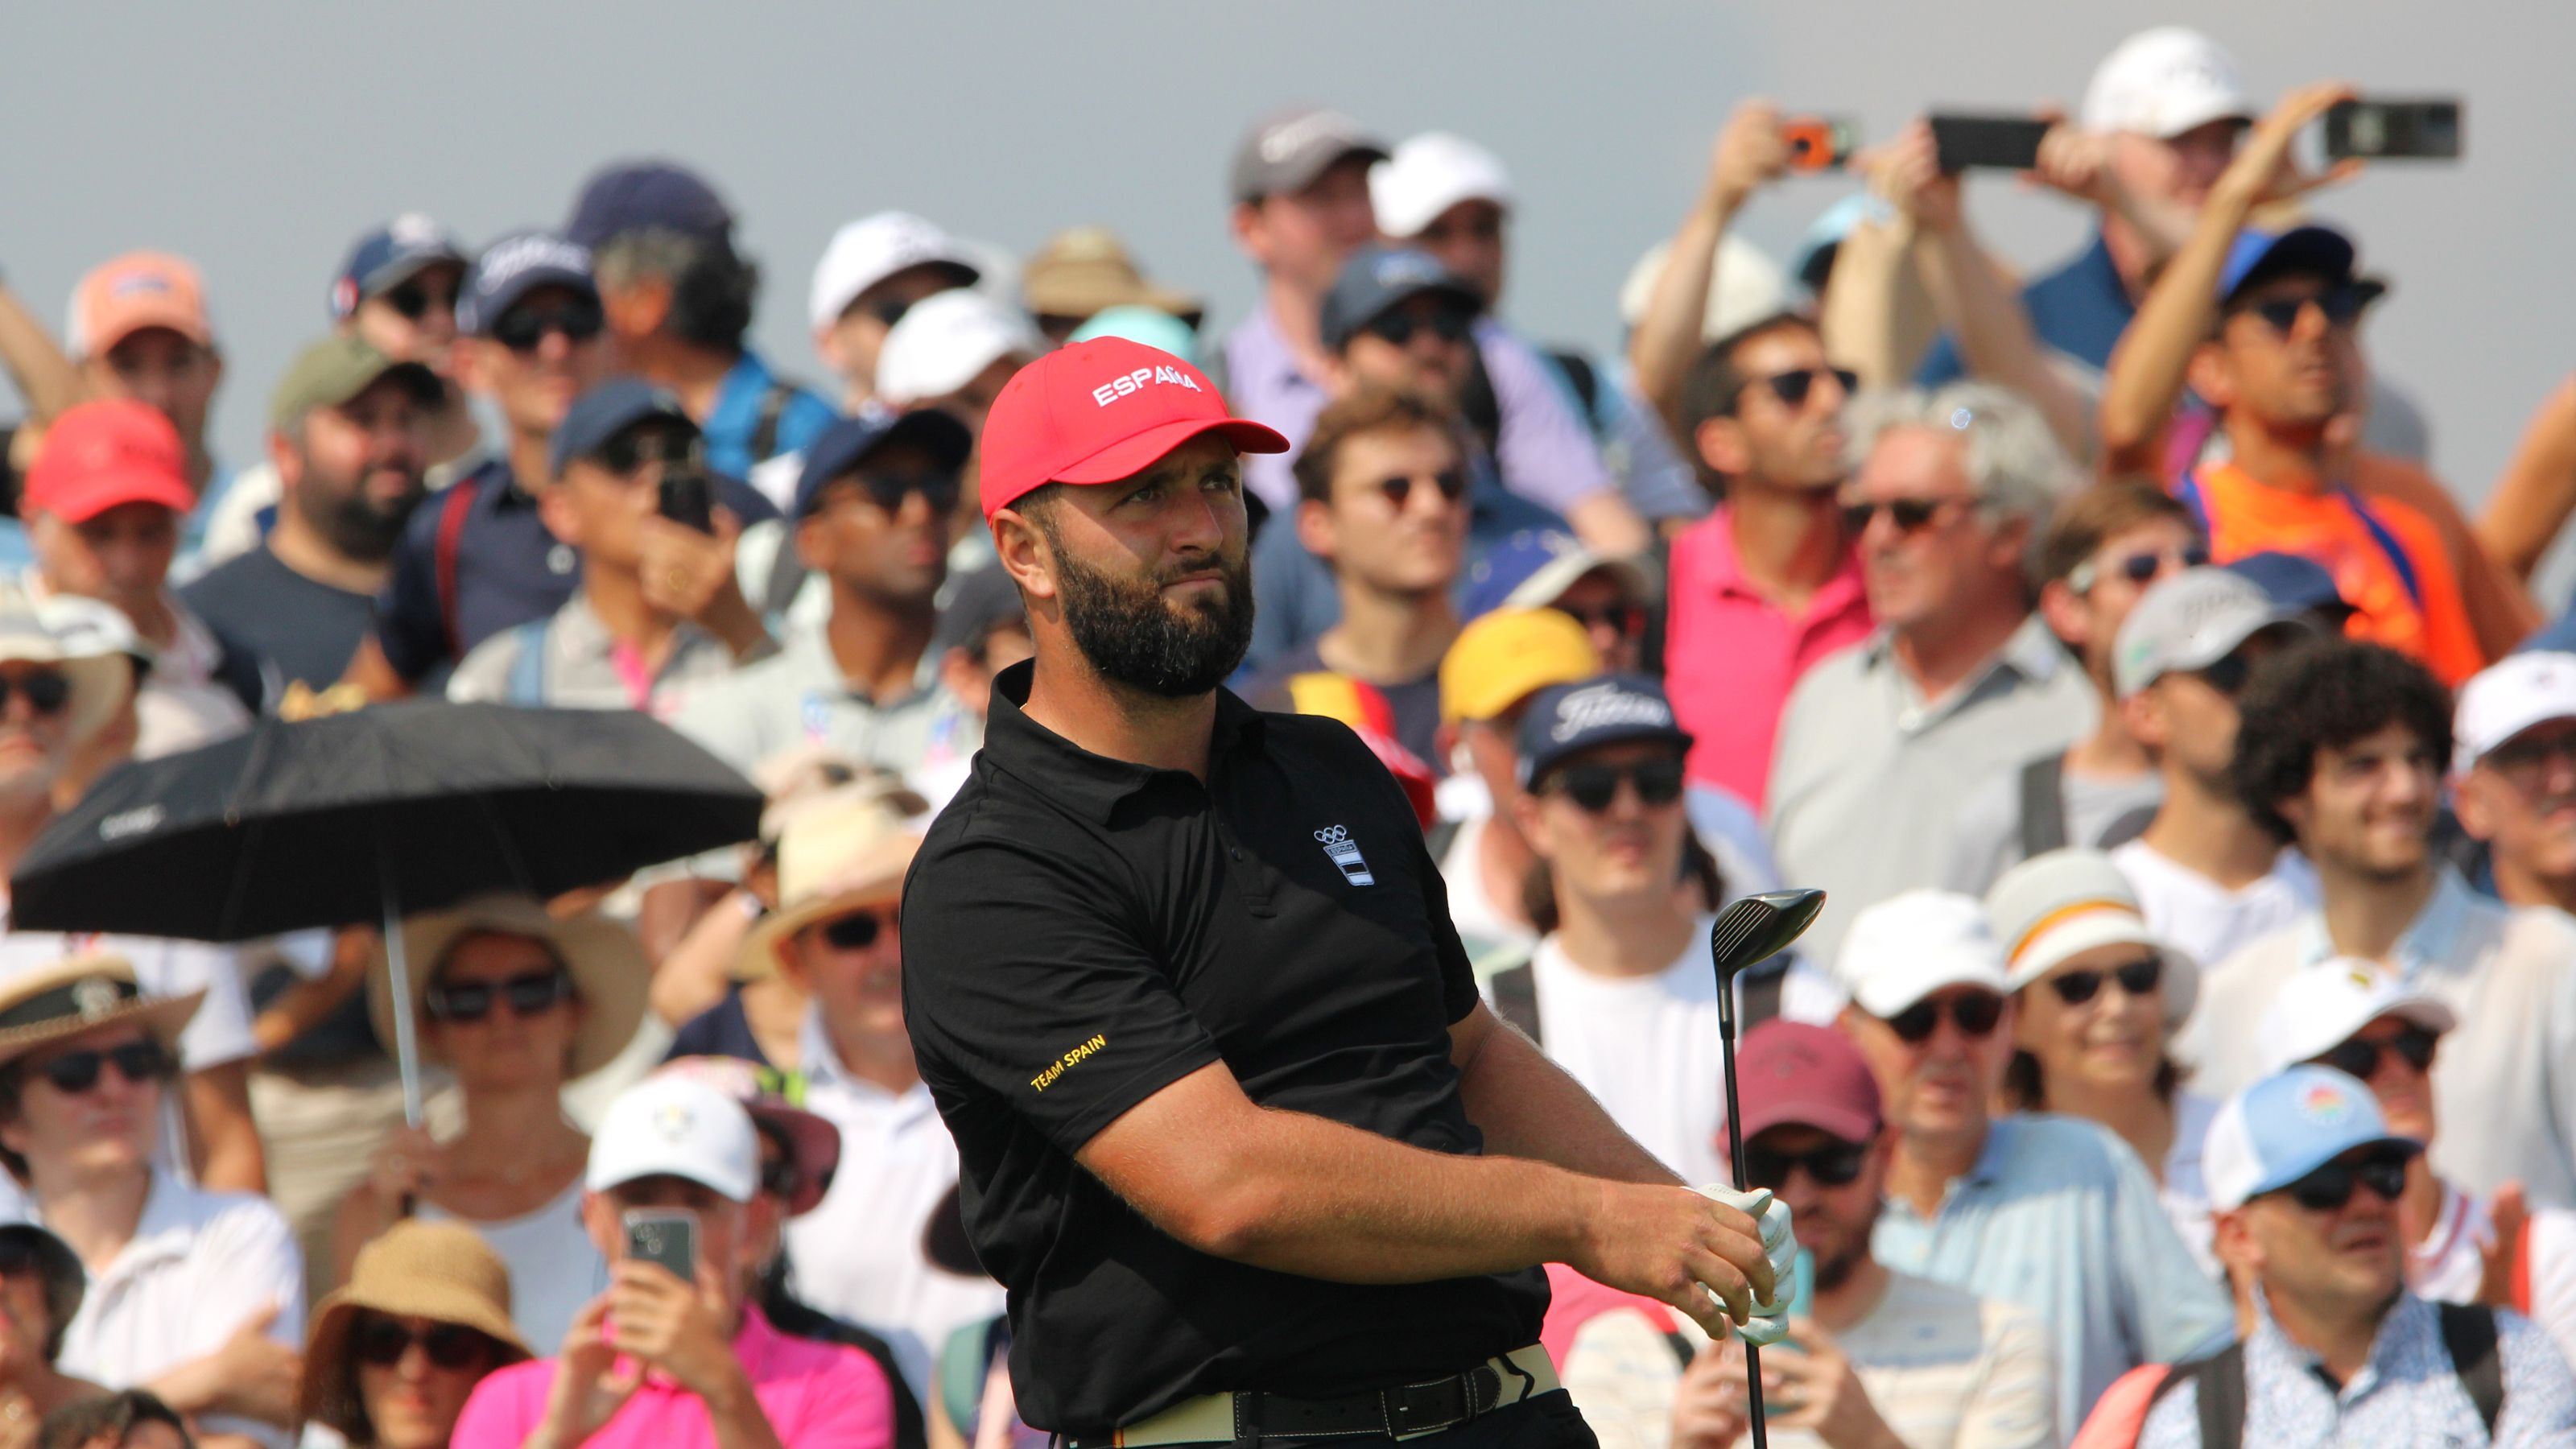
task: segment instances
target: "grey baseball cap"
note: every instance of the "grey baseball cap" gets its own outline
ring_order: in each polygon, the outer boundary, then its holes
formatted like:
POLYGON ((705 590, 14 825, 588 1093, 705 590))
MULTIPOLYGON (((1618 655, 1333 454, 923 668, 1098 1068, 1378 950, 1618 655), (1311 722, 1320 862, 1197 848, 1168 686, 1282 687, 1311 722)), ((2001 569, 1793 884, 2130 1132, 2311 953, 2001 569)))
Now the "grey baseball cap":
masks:
POLYGON ((1340 159, 1358 154, 1376 162, 1390 159, 1390 149, 1349 116, 1332 109, 1300 104, 1265 114, 1249 127, 1237 146, 1229 173, 1232 198, 1242 203, 1305 189, 1340 159))
POLYGON ((2192 567, 2154 586, 2137 603, 2117 634, 2113 659, 2113 683, 2116 696, 2128 698, 2166 674, 2200 670, 2218 662, 2259 631, 2278 624, 2306 630, 2311 627, 2300 611, 2276 603, 2258 584, 2222 566, 2192 567))

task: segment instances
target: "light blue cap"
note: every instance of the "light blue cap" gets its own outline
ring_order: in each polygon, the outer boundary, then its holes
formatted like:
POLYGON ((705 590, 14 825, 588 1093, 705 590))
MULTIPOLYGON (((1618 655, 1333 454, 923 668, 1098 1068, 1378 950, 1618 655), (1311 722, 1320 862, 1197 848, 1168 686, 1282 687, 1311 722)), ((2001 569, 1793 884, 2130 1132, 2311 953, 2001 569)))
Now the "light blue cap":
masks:
POLYGON ((2300 1065, 2262 1079, 2229 1098, 2212 1121, 2203 1150, 2203 1171, 2211 1205, 2219 1211, 2234 1210, 2256 1196, 2284 1188, 2353 1149, 2387 1143, 2415 1152, 2421 1144, 2390 1133, 2370 1089, 2347 1074, 2324 1066, 2300 1065))
POLYGON ((1195 330, 1185 321, 1159 309, 1138 305, 1124 305, 1106 309, 1092 316, 1071 334, 1069 342, 1081 342, 1104 336, 1119 337, 1167 352, 1196 364, 1200 341, 1195 330))

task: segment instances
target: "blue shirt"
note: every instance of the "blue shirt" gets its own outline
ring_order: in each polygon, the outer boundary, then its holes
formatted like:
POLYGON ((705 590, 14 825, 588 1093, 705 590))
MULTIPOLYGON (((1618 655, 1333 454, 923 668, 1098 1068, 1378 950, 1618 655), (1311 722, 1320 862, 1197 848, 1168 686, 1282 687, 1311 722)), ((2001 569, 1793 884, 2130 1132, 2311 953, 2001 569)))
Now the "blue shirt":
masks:
MULTIPOLYGON (((2245 1349, 2245 1414, 2241 1443, 2275 1449, 2380 1446, 2478 1445, 2491 1442, 2441 1335, 2437 1307, 2411 1293, 2401 1293, 2373 1340, 2369 1359, 2349 1383, 2335 1385, 2317 1357, 2288 1338, 2264 1308, 2245 1349)), ((2497 1312, 2498 1358, 2505 1395, 2492 1443, 2497 1446, 2567 1445, 2576 1434, 2576 1385, 2552 1341, 2532 1322, 2507 1310, 2497 1312)), ((2184 1383, 2162 1396, 2142 1423, 2136 1449, 2198 1449, 2197 1384, 2184 1383)))
MULTIPOLYGON (((2103 237, 2097 229, 2090 247, 2061 267, 2025 286, 2020 296, 2039 342, 2098 371, 2106 369, 2117 341, 2135 314, 2136 307, 2121 279, 2103 237)), ((1966 371, 1954 337, 1944 332, 1917 371, 1917 385, 1931 387, 1959 379, 1966 371)))
POLYGON ((715 473, 737 479, 747 478, 753 466, 771 456, 802 451, 837 415, 830 402, 808 389, 790 383, 780 411, 773 448, 761 457, 751 456, 767 396, 780 382, 756 353, 746 349, 724 380, 711 411, 702 424, 707 465, 715 473))
POLYGON ((2051 1336, 2057 1368, 2059 1424, 2080 1425, 2104 1388, 2141 1362, 2175 1362, 2223 1345, 2234 1333, 2234 1314, 2228 1295, 2200 1269, 2172 1226, 2144 1167, 2121 1141, 2091 1121, 2049 1114, 2014 1114, 1994 1119, 1977 1162, 1951 1185, 1937 1213, 1927 1222, 1898 1197, 1888 1199, 1873 1235, 1872 1252, 1886 1266, 2034 1310, 2051 1336))

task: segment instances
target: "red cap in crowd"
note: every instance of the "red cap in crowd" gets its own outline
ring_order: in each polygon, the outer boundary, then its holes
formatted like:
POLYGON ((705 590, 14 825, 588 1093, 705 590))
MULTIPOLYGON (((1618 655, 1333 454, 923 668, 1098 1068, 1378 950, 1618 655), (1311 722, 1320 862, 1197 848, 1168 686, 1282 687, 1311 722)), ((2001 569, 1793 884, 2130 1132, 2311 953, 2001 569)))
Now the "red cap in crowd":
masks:
POLYGON ((1287 452, 1289 440, 1266 425, 1232 416, 1213 382, 1191 364, 1171 354, 1124 338, 1100 337, 1051 352, 1017 372, 992 405, 982 439, 980 505, 986 519, 1046 483, 1100 484, 1132 476, 1194 437, 1215 431, 1244 453, 1287 452))
POLYGON ((1742 1135, 1749 1140, 1772 1126, 1807 1125, 1845 1142, 1862 1143, 1873 1140, 1883 1120, 1880 1093, 1869 1067, 1849 1038, 1834 1030, 1775 1018, 1743 1036, 1738 1055, 1739 1099, 1743 1118, 1742 1135))
POLYGON ((195 495, 186 478, 183 446, 173 426, 157 409, 130 399, 106 399, 78 404, 59 415, 48 430, 24 481, 22 512, 50 512, 72 523, 81 523, 119 505, 136 502, 158 503, 184 514, 195 507, 195 495))

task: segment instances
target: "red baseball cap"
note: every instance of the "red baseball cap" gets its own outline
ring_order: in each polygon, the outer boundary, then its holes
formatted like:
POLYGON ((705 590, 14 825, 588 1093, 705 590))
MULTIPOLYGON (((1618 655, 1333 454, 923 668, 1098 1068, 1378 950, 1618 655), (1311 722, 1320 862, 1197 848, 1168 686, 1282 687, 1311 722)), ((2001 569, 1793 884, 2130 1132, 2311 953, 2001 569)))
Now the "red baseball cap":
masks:
POLYGON ((1775 1018, 1744 1035, 1738 1053, 1738 1091, 1745 1139, 1782 1124, 1810 1126, 1845 1142, 1862 1143, 1873 1140, 1883 1122, 1880 1092, 1870 1069, 1856 1047, 1839 1031, 1775 1018))
POLYGON ((125 503, 152 502, 186 514, 197 500, 186 478, 183 447, 173 425, 155 408, 131 399, 106 399, 79 404, 61 413, 48 429, 25 480, 22 503, 24 513, 50 512, 76 524, 125 503))
POLYGON ((1099 484, 1132 476, 1194 437, 1219 432, 1242 453, 1288 452, 1290 441, 1269 426, 1232 416, 1212 380, 1178 356, 1124 338, 1101 337, 1063 347, 1022 368, 1003 389, 990 410, 982 440, 980 504, 986 519, 1046 483, 1099 484))

